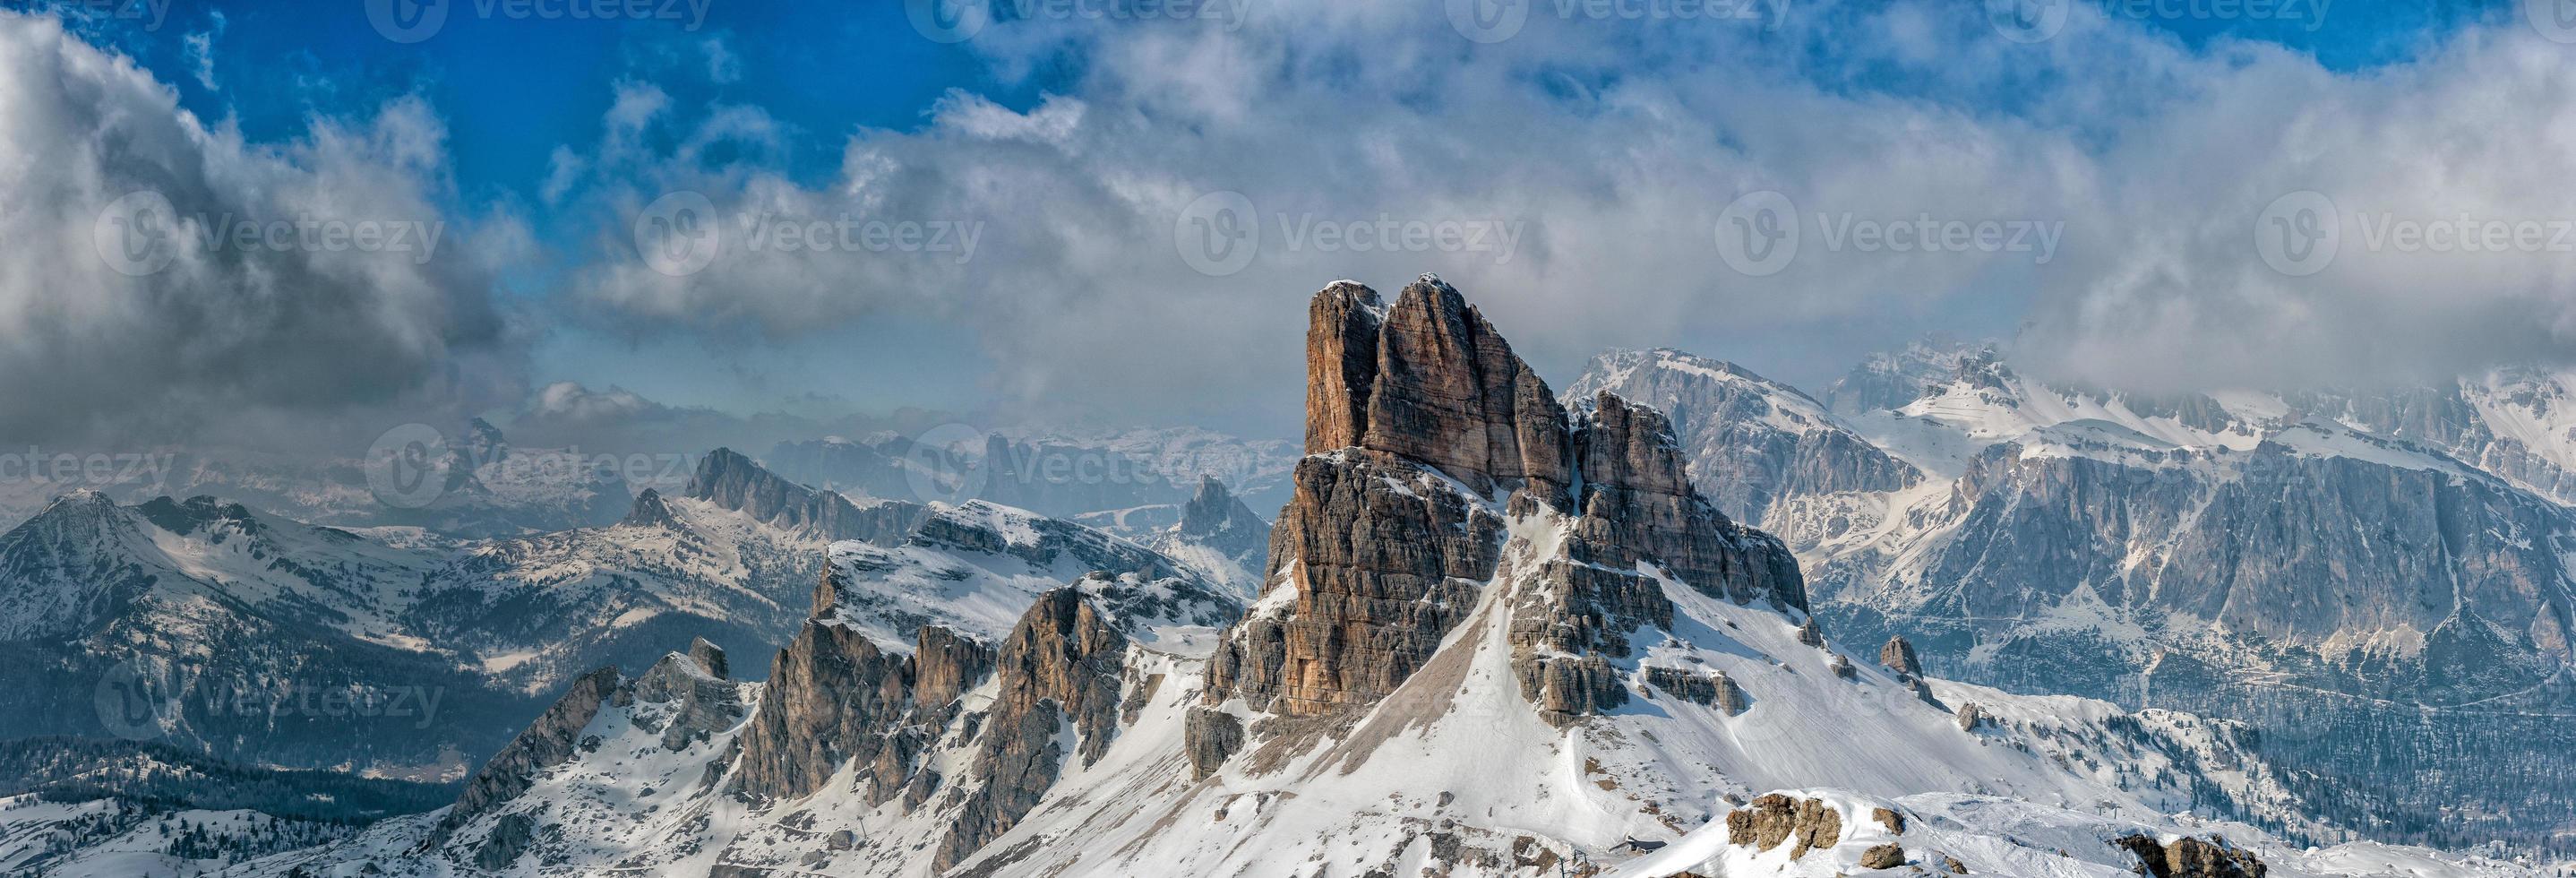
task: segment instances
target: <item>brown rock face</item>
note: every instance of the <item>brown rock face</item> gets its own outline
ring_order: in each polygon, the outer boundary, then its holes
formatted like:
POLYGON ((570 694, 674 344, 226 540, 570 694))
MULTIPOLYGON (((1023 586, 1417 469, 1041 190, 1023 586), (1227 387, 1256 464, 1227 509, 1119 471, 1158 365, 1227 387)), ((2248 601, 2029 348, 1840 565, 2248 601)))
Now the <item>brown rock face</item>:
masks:
POLYGON ((1371 702, 1389 692, 1425 662, 1447 632, 1475 606, 1478 582, 1491 578, 1499 558, 1503 521, 1408 463, 1365 458, 1308 457, 1294 472, 1295 495, 1273 529, 1267 589, 1294 588, 1295 600, 1285 613, 1255 613, 1239 623, 1210 661, 1210 699, 1239 695, 1257 709, 1307 716, 1371 702))
POLYGON ((1767 852, 1786 842, 1792 842, 1791 860, 1801 859, 1808 850, 1833 848, 1840 840, 1841 826, 1839 813, 1819 800, 1794 798, 1773 792, 1757 798, 1747 807, 1730 812, 1727 817, 1729 843, 1767 852))
POLYGON ((741 753, 732 789, 752 799, 793 798, 816 792, 845 762, 859 762, 872 804, 885 802, 912 785, 929 786, 939 782, 918 766, 919 753, 958 712, 958 696, 983 678, 993 664, 990 650, 940 627, 926 626, 920 632, 914 657, 887 654, 856 629, 810 619, 792 642, 777 656, 757 712, 740 739, 741 753))
POLYGON ((1244 729, 1240 721, 1232 715, 1204 708, 1193 708, 1188 712, 1185 733, 1187 754, 1192 764, 1194 780, 1202 780, 1215 774, 1232 754, 1240 749, 1244 740, 1244 729))
POLYGON ((1307 457, 1295 471, 1296 493, 1273 528, 1265 590, 1293 589, 1293 597, 1252 614, 1234 629, 1209 665, 1209 702, 1242 696, 1255 710, 1313 716, 1372 703, 1409 677, 1472 608, 1499 561, 1504 524, 1492 501, 1508 492, 1510 514, 1562 513, 1576 516, 1567 559, 1551 560, 1536 574, 1550 586, 1514 596, 1510 634, 1521 691, 1553 721, 1564 722, 1624 703, 1630 689, 1612 661, 1630 654, 1628 636, 1646 624, 1670 626, 1674 610, 1658 581, 1632 571, 1649 564, 1713 598, 1804 608, 1807 600, 1794 559, 1776 539, 1727 519, 1693 492, 1668 422, 1656 411, 1603 394, 1572 416, 1484 318, 1448 285, 1427 274, 1386 307, 1367 286, 1340 282, 1318 294, 1309 310, 1307 457))
POLYGON ((1663 666, 1649 666, 1644 669, 1645 681, 1650 685, 1677 698, 1705 705, 1715 703, 1718 697, 1717 679, 1709 675, 1663 666))
POLYGON ((1320 292, 1310 304, 1306 452, 1312 455, 1360 445, 1367 428, 1368 398, 1375 384, 1383 306, 1374 290, 1356 283, 1341 281, 1320 292))
POLYGON ((2214 836, 2208 841, 2187 836, 2163 845, 2147 835, 2128 835, 2111 842, 2138 856, 2145 874, 2153 878, 2264 878, 2268 867, 2251 853, 2228 844, 2214 836))
POLYGON ((1900 845, 1890 843, 1874 846, 1865 851, 1859 862, 1860 867, 1870 869, 1890 869, 1903 865, 1905 861, 1904 851, 1900 845))
POLYGON ((997 664, 998 698, 982 727, 970 771, 983 783, 969 794, 937 851, 934 871, 945 871, 1012 827, 1030 812, 1059 775, 1068 757, 1059 743, 1059 727, 1070 726, 1078 737, 1078 755, 1085 766, 1105 752, 1117 730, 1125 657, 1129 642, 1077 589, 1065 588, 1046 593, 1024 616, 1001 647, 997 664))
POLYGON ((1884 646, 1880 654, 1880 663, 1906 677, 1919 677, 1923 672, 1915 650, 1910 643, 1901 636, 1892 636, 1884 646))
POLYGON ((1594 399, 1591 412, 1578 425, 1576 447, 1584 488, 1577 542, 1570 547, 1578 560, 1626 571, 1642 560, 1658 563, 1680 581, 1705 594, 1739 603, 1765 602, 1804 610, 1807 606, 1803 580, 1792 554, 1774 536, 1728 520, 1693 491, 1668 420, 1658 411, 1603 392, 1594 399))
POLYGON ((1544 494, 1561 496, 1567 485, 1567 420, 1545 384, 1514 353, 1493 327, 1450 286, 1427 274, 1401 292, 1394 306, 1380 310, 1374 290, 1346 282, 1323 290, 1310 308, 1308 447, 1310 455, 1352 446, 1383 452, 1433 465, 1480 493, 1526 482, 1546 487, 1544 494))

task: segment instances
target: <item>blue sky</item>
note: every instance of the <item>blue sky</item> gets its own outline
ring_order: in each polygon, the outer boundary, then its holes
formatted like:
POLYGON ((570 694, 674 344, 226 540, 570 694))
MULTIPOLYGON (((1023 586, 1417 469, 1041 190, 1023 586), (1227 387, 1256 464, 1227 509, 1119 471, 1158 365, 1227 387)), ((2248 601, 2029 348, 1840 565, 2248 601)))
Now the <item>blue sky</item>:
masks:
MULTIPOLYGON (((2044 40, 2009 40, 1971 5, 1750 2, 1746 22, 1592 19, 1564 4, 1535 2, 1526 28, 1480 43, 1437 2, 1361 5, 1241 0, 1242 22, 994 20, 962 43, 929 39, 900 2, 656 4, 646 20, 551 20, 511 10, 573 8, 448 1, 443 24, 414 43, 388 38, 365 2, 134 2, 54 6, 78 41, 131 58, 209 131, 237 127, 244 144, 203 162, 251 161, 287 181, 331 180, 320 130, 436 130, 425 160, 387 139, 369 148, 396 205, 424 199, 473 243, 410 306, 443 320, 411 366, 431 379, 260 396, 264 379, 223 382, 249 408, 449 404, 501 412, 553 381, 622 388, 662 404, 817 415, 919 406, 1015 417, 1209 425, 1271 435, 1293 431, 1301 297, 1342 275, 1392 288, 1420 269, 1442 271, 1480 302, 1559 384, 1602 346, 1672 343, 1816 388, 1861 355, 1931 332, 2030 339, 2027 363, 2077 379, 2165 390, 2340 380, 2388 358, 2391 377, 2417 377, 2564 351, 2549 267, 2507 266, 2458 331, 2494 322, 2507 342, 2474 352, 2417 340, 2401 357, 2364 356, 2352 336, 2423 324, 2424 300, 2398 287, 2411 265, 2341 265, 2313 280, 2253 272, 2236 226, 2284 189, 2324 187, 2364 200, 2440 178, 2405 209, 2576 215, 2480 168, 2406 167, 2409 147, 2495 137, 2486 157, 2547 168, 2565 157, 2545 136, 2554 106, 2500 129, 2462 107, 2552 94, 2574 69, 2513 3, 2291 4, 2264 20, 2216 0, 2075 3, 2044 40), (678 280, 639 270, 626 225, 671 191, 703 192, 728 216, 860 217, 981 229, 984 254, 968 259, 737 258, 678 280), (2065 255, 1811 255, 1778 276, 1731 271, 1707 243, 1730 200, 1756 190, 1784 192, 1828 233, 1832 218, 1990 220, 2064 233, 2065 255), (1216 272, 1172 257, 1175 228, 1212 193, 1238 193, 1266 223, 1254 262, 1216 272), (1315 218, 1327 233, 1409 223, 1509 233, 1513 250, 1385 253, 1314 243, 1315 218)), ((215 173, 208 186, 256 202, 272 193, 215 173)), ((114 138, 98 138, 99 166, 115 179, 114 138)), ((392 327, 388 341, 416 343, 421 327, 392 327)))

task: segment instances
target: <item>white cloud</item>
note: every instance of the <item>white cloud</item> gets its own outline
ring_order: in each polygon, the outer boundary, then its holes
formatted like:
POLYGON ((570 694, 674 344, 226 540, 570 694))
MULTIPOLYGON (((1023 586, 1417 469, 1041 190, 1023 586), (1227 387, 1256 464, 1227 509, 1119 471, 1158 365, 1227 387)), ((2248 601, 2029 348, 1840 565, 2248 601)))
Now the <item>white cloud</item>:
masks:
POLYGON ((1777 23, 1557 20, 1543 3, 1514 40, 1471 44, 1429 6, 1268 5, 1242 29, 1076 21, 996 22, 971 42, 1004 76, 1078 60, 1079 81, 1023 111, 955 93, 916 131, 863 131, 849 140, 839 180, 804 187, 741 150, 714 164, 704 144, 758 136, 743 107, 689 120, 648 104, 679 150, 644 151, 624 99, 604 138, 623 184, 600 194, 624 219, 668 190, 702 191, 725 221, 725 253, 703 271, 675 277, 636 261, 616 220, 579 295, 655 325, 784 336, 900 311, 978 326, 1005 396, 1186 412, 1242 403, 1246 386, 1282 395, 1292 387, 1305 295, 1341 276, 1393 286, 1425 270, 1457 281, 1541 362, 1568 364, 1599 345, 1697 342, 1919 315, 1934 325, 1961 311, 2029 327, 2021 343, 2040 365, 2103 384, 2172 387, 2391 380, 2512 360, 2565 358, 2575 323, 2569 253, 2427 254, 2356 248, 2348 215, 2342 256, 2314 278, 2274 273, 2254 249, 2254 220, 2274 197, 2303 188, 2329 192, 2344 209, 2402 217, 2576 220, 2576 191, 2562 185, 2576 157, 2576 52, 2507 25, 2473 29, 2403 65, 2341 74, 2279 47, 2214 40, 2199 49, 2083 6, 2055 39, 2027 45, 1999 38, 1972 3, 1804 7, 1777 23), (983 247, 969 263, 926 252, 753 252, 743 223, 758 216, 984 222, 983 247), (1800 255, 1776 275, 1748 276, 1728 267, 1715 242, 1728 203, 1753 190, 1779 190, 1799 209, 1800 255), (1176 256, 1175 226, 1196 198, 1237 191, 1257 208, 1259 251, 1238 273, 1209 277, 1176 256), (1405 239, 1414 221, 1429 231, 1478 224, 1520 232, 1509 253, 1405 239), (1871 233, 1921 230, 1959 250, 1929 253, 1871 233), (1391 225, 1399 252, 1375 247, 1391 225))
POLYGON ((416 100, 394 100, 370 118, 315 118, 305 136, 285 144, 252 144, 230 126, 211 127, 177 106, 174 90, 124 58, 95 48, 47 17, 0 13, 0 232, 12 255, 0 263, 0 372, 14 377, 0 393, 0 434, 23 438, 110 434, 134 441, 191 433, 210 421, 393 405, 420 399, 457 400, 514 380, 504 322, 489 298, 492 261, 516 252, 524 233, 504 217, 472 223, 444 215, 445 129, 430 108, 416 100))

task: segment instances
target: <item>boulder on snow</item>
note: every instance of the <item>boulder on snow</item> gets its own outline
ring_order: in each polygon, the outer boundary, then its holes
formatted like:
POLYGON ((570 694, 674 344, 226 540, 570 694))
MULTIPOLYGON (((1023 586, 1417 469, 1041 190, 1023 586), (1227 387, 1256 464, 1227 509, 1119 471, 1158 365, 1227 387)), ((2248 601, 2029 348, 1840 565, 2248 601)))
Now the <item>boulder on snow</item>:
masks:
POLYGON ((1894 842, 1875 846, 1865 851, 1859 862, 1860 867, 1870 869, 1890 869, 1904 864, 1905 858, 1902 847, 1894 842))
POLYGON ((1879 659, 1882 664, 1895 672, 1910 677, 1920 677, 1923 672, 1914 647, 1900 635, 1893 635, 1882 648, 1879 659))
POLYGON ((2130 834, 2110 842, 2138 856, 2141 867, 2150 878, 2264 878, 2268 867, 2249 852, 2229 844, 2222 837, 2212 836, 2207 840, 2185 836, 2163 844, 2146 834, 2130 834))
POLYGON ((1728 843, 1766 852, 1794 840, 1790 858, 1796 861, 1811 849, 1830 849, 1839 842, 1841 833, 1841 814, 1822 800, 1796 798, 1778 793, 1770 793, 1755 799, 1750 806, 1728 813, 1728 843))

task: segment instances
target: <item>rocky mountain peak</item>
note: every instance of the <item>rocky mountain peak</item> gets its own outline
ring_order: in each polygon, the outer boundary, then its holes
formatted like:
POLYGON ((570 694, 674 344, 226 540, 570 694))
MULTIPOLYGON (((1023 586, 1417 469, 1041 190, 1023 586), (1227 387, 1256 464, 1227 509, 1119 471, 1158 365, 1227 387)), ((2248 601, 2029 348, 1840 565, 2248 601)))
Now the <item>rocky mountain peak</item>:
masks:
POLYGON ((657 489, 648 488, 639 493, 631 505, 628 514, 620 521, 621 525, 645 527, 658 527, 679 529, 681 525, 657 489))
POLYGON ((1518 607, 1514 646, 1523 694, 1560 722, 1616 705, 1626 696, 1609 663, 1628 654, 1627 633, 1672 615, 1659 584, 1633 572, 1655 564, 1698 591, 1729 600, 1804 609, 1807 598, 1795 562, 1777 540, 1730 521, 1694 492, 1667 418, 1605 391, 1571 414, 1485 318, 1451 286, 1426 274, 1385 308, 1365 285, 1341 281, 1320 291, 1310 305, 1308 450, 1294 475, 1296 493, 1273 530, 1264 603, 1277 606, 1244 620, 1210 663, 1210 702, 1241 696, 1254 709, 1309 716, 1368 705, 1423 666, 1498 573, 1506 517, 1548 512, 1573 518, 1566 561, 1549 563, 1541 574, 1560 585, 1518 607))
POLYGON ((222 526, 245 532, 255 532, 258 528, 257 517, 244 505, 201 495, 179 502, 167 496, 157 497, 135 506, 135 511, 156 526, 171 533, 188 534, 207 527, 222 526))
POLYGON ((1375 292, 1357 283, 1340 282, 1319 293, 1310 307, 1307 447, 1310 455, 1352 446, 1425 463, 1481 492, 1535 482, 1541 496, 1561 496, 1567 485, 1566 416, 1549 389, 1455 288, 1429 274, 1405 288, 1391 307, 1379 310, 1375 292))
POLYGON ((502 431, 483 418, 475 417, 470 420, 466 427, 466 434, 460 443, 459 451, 468 457, 469 465, 503 461, 508 453, 509 445, 502 431))
POLYGON ((929 517, 929 509, 919 504, 885 500, 861 507, 838 493, 807 487, 774 474, 751 459, 728 448, 717 448, 703 456, 684 493, 690 498, 708 501, 721 508, 743 512, 758 520, 830 540, 857 540, 886 545, 901 540, 929 517))
POLYGON ((1183 508, 1181 520, 1174 531, 1181 536, 1214 548, 1231 557, 1244 557, 1256 554, 1263 549, 1269 527, 1250 508, 1228 490, 1224 484, 1213 476, 1203 476, 1195 494, 1183 508))
POLYGON ((719 647, 703 637, 694 637, 685 656, 692 661, 704 672, 718 680, 730 680, 729 665, 725 652, 719 647))

